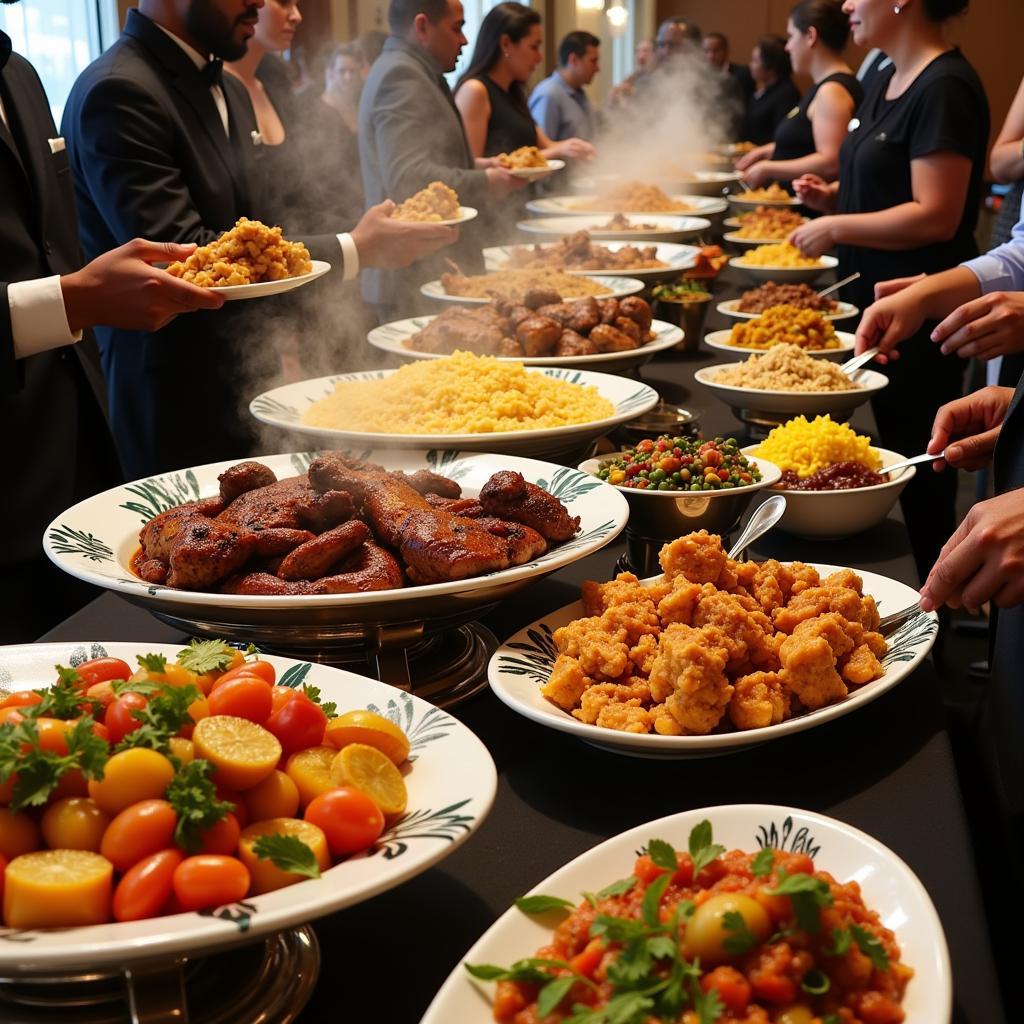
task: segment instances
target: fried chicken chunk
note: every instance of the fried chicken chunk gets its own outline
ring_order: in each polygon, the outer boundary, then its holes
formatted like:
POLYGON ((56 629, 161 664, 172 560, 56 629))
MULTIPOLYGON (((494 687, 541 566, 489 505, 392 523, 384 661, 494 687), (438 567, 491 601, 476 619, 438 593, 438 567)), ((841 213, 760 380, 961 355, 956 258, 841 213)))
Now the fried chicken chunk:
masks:
POLYGON ((780 723, 790 715, 790 699, 780 674, 775 672, 756 672, 737 678, 728 710, 730 719, 736 728, 742 730, 760 728, 780 723))
POLYGON ((576 659, 567 655, 561 654, 556 659, 549 679, 542 687, 541 692, 543 696, 564 710, 571 711, 580 701, 584 693, 593 681, 585 675, 576 659))
POLYGON ((681 575, 694 584, 715 583, 726 563, 726 554, 722 547, 720 537, 708 534, 705 529, 677 539, 663 546, 659 555, 659 560, 666 577, 670 580, 681 575))
POLYGON ((618 574, 612 582, 598 583, 594 581, 584 581, 581 588, 581 597, 586 615, 601 615, 606 609, 618 604, 631 604, 651 602, 652 608, 670 589, 670 585, 657 583, 648 587, 641 585, 634 573, 624 572, 618 574))
POLYGON ((658 654, 653 663, 650 676, 651 695, 655 701, 664 701, 668 710, 680 725, 684 734, 706 734, 716 727, 725 711, 733 690, 725 675, 727 652, 717 644, 718 636, 680 624, 672 624, 661 635, 658 654))
POLYGON ((836 660, 827 639, 820 635, 789 636, 781 645, 780 656, 782 666, 781 677, 784 685, 807 709, 814 710, 835 702, 845 697, 849 691, 836 670, 836 660))
POLYGON ((621 676, 629 664, 629 647, 619 633, 609 635, 602 617, 593 617, 574 621, 554 631, 553 638, 559 653, 576 659, 583 674, 594 679, 613 680, 621 676))

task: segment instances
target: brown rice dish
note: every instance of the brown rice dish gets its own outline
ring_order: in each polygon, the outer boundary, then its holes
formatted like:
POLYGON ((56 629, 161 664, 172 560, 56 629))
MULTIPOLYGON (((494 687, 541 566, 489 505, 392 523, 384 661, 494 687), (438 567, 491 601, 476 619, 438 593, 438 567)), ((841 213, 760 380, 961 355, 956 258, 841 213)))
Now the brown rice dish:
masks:
POLYGON ((638 230, 653 231, 665 231, 670 229, 663 226, 659 226, 655 224, 631 221, 621 213, 615 213, 607 222, 598 226, 597 230, 606 231, 634 231, 638 230))
POLYGON ((735 232, 736 237, 746 239, 785 240, 791 232, 808 219, 786 207, 769 207, 759 206, 752 212, 739 215, 740 226, 735 232))
POLYGON ((312 272, 313 268, 309 252, 303 243, 283 240, 281 227, 270 227, 260 222, 241 217, 234 226, 213 242, 199 247, 183 261, 173 262, 167 269, 167 273, 201 287, 219 287, 245 285, 294 277, 312 272))
POLYGON ((459 197, 455 191, 439 181, 435 181, 400 204, 392 215, 393 219, 406 221, 431 222, 454 220, 458 218, 460 209, 459 197))
POLYGON ((759 318, 738 323, 733 326, 728 343, 733 346, 766 350, 780 344, 792 344, 808 350, 836 349, 841 345, 831 322, 819 312, 786 305, 769 307, 759 318))
POLYGON ((801 308, 816 310, 827 313, 834 312, 838 307, 838 303, 832 298, 819 296, 815 290, 805 283, 789 284, 778 284, 774 282, 767 282, 758 287, 742 293, 736 307, 740 311, 762 313, 770 307, 784 304, 801 308))
POLYGON ((613 290, 591 278, 569 275, 563 272, 532 269, 509 269, 482 275, 469 276, 453 273, 442 274, 441 282, 446 294, 469 298, 488 299, 502 299, 515 302, 522 301, 528 291, 539 290, 557 293, 563 299, 610 295, 613 290))
POLYGON ((862 386, 844 373, 837 365, 826 360, 809 356, 798 345, 778 344, 762 355, 752 355, 746 361, 720 368, 713 379, 715 384, 764 390, 799 392, 832 392, 858 390, 862 386))
POLYGON ((509 153, 499 154, 496 159, 501 167, 514 170, 519 169, 542 168, 548 167, 548 161, 536 146, 523 146, 509 153))
POLYGON ((656 186, 636 181, 629 181, 618 184, 588 200, 581 200, 574 204, 574 208, 581 210, 600 211, 605 210, 622 213, 663 213, 690 212, 694 208, 689 204, 673 199, 656 186))
POLYGON ((609 583, 584 582, 581 591, 584 616, 554 631, 553 640, 559 654, 541 694, 583 723, 620 731, 678 736, 767 727, 845 699, 851 690, 881 677, 888 644, 878 631, 879 617, 874 598, 863 593, 863 580, 850 569, 841 569, 822 579, 814 567, 798 562, 735 562, 727 558, 719 537, 701 530, 664 545, 659 557, 665 575, 644 587, 632 573, 622 573, 609 583))
POLYGON ((641 247, 633 245, 623 245, 614 251, 603 245, 595 244, 587 231, 578 231, 549 246, 517 246, 510 251, 508 262, 508 268, 553 269, 563 269, 581 271, 622 271, 667 268, 668 264, 656 258, 657 247, 653 245, 641 247))
POLYGON ((523 365, 460 351, 449 357, 406 365, 390 375, 377 379, 338 381, 334 393, 310 406, 302 418, 305 424, 333 429, 386 434, 440 434, 483 433, 546 429, 591 422, 614 415, 614 406, 592 386, 581 385, 545 376, 540 371, 528 371, 523 365))

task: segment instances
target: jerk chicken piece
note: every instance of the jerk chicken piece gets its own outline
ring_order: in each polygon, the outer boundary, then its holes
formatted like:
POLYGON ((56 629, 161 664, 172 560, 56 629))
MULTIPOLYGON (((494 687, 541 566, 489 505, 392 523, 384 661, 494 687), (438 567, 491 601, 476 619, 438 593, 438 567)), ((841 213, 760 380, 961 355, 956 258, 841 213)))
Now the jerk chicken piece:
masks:
POLYGON ((522 305, 532 310, 537 310, 546 305, 561 303, 561 296, 556 290, 541 288, 536 288, 532 289, 528 289, 524 295, 522 305))
POLYGON ((567 302, 561 302, 550 304, 540 307, 537 311, 539 315, 552 318, 564 327, 575 331, 581 334, 586 334, 602 320, 597 302, 592 296, 588 297, 567 302))
POLYGON ((218 519, 228 524, 246 528, 257 533, 275 529, 324 531, 351 518, 354 508, 350 494, 335 490, 318 488, 305 477, 291 477, 238 495, 219 515, 218 519))
POLYGON ((612 298, 603 298, 605 299, 595 300, 598 307, 600 322, 606 324, 611 324, 620 313, 620 304, 618 299, 612 298))
POLYGON ((228 594, 265 596, 288 595, 314 595, 365 592, 401 588, 404 582, 401 568, 392 554, 369 540, 345 561, 338 566, 338 572, 319 579, 286 580, 267 572, 254 572, 232 577, 221 586, 221 591, 228 594))
POLYGON ((410 337, 410 346, 419 351, 447 354, 458 348, 480 355, 492 355, 497 353, 504 338, 510 334, 510 325, 507 319, 495 306, 487 305, 477 308, 453 307, 442 312, 421 330, 410 337))
POLYGON ((231 467, 218 476, 221 502, 225 507, 241 494, 276 483, 278 478, 269 467, 254 461, 246 461, 231 467))
POLYGON ((564 541, 574 537, 579 528, 580 517, 570 517, 566 508, 560 501, 539 487, 526 481, 520 473, 513 471, 499 471, 491 476, 481 490, 479 498, 480 503, 486 514, 504 519, 510 519, 534 529, 549 541, 564 541))
POLYGON ((314 580, 328 575, 333 567, 349 556, 370 538, 370 532, 366 524, 358 520, 350 520, 323 533, 291 550, 282 560, 277 569, 277 575, 284 580, 314 580))
POLYGON ((562 333, 553 353, 557 356, 593 355, 598 351, 591 342, 575 331, 565 328, 562 333))
POLYGON ((628 296, 619 301, 619 308, 618 312, 620 316, 629 318, 636 322, 642 333, 642 337, 646 338, 650 331, 653 315, 650 304, 645 300, 636 296, 628 296))
POLYGON ((550 354, 559 340, 563 328, 559 321, 544 316, 534 315, 520 322, 516 328, 516 337, 526 356, 546 356, 550 354))
POLYGON ((443 510, 452 515, 468 518, 478 518, 484 514, 477 498, 464 498, 452 499, 429 493, 424 496, 428 503, 434 508, 443 510))
POLYGON ((423 469, 410 474, 400 474, 421 494, 425 495, 434 494, 441 497, 455 499, 460 498, 462 493, 461 486, 455 481, 442 475, 434 473, 428 470, 423 469))
POLYGON ((599 352, 610 352, 634 350, 639 347, 639 343, 627 334, 615 327, 607 324, 600 324, 590 332, 589 339, 599 352))
POLYGON ((643 341, 643 337, 639 325, 629 317, 619 316, 615 320, 611 326, 633 339, 635 343, 635 347, 639 347, 643 341))

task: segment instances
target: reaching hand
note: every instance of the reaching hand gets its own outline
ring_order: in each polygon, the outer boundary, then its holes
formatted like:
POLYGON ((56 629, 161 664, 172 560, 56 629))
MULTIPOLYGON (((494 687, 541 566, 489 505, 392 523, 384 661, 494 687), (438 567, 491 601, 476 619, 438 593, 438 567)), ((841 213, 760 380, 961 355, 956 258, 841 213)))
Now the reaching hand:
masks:
POLYGON ((764 160, 748 167, 743 173, 743 183, 751 188, 760 188, 776 180, 777 176, 769 160, 764 160))
POLYGON ((80 270, 60 278, 69 327, 76 333, 86 327, 104 325, 131 330, 156 331, 178 315, 200 309, 218 309, 225 301, 222 295, 184 281, 151 264, 157 262, 172 262, 186 259, 196 248, 194 243, 185 245, 135 239, 94 259, 80 270))
POLYGON ((458 238, 458 228, 426 222, 396 221, 391 215, 396 207, 390 199, 367 209, 351 234, 359 255, 360 266, 392 269, 405 267, 443 247, 453 244, 458 238))
POLYGON ((770 157, 774 150, 774 143, 769 143, 753 149, 735 160, 734 165, 736 170, 743 172, 750 168, 755 164, 770 157))
POLYGON ((486 174, 490 192, 493 197, 499 199, 506 197, 512 193, 526 187, 528 180, 514 175, 506 168, 498 166, 486 168, 486 174))
POLYGON ((804 205, 819 212, 826 213, 830 212, 835 208, 837 196, 837 189, 836 185, 830 185, 817 175, 805 174, 793 181, 792 186, 796 195, 804 205))
POLYGON ((593 160, 596 156, 596 149, 592 144, 582 139, 574 137, 555 143, 549 147, 545 154, 555 158, 574 160, 593 160))
POLYGON ((806 256, 816 258, 827 252, 834 247, 837 242, 835 231, 838 218, 830 216, 823 216, 808 221, 797 228, 790 234, 788 241, 795 246, 806 256))
POLYGON ((919 300, 913 291, 907 291, 909 286, 923 279, 925 274, 893 279, 876 284, 875 289, 876 300, 864 313, 856 333, 855 350, 857 355, 876 344, 880 350, 875 360, 881 364, 900 358, 896 345, 916 333, 923 324, 925 317, 919 300))
POLYGON ((1024 603, 1024 489, 1017 489, 974 505, 964 520, 942 549, 921 591, 921 607, 928 612, 943 605, 976 609, 990 600, 1003 609, 1024 603))
POLYGON ((945 459, 938 460, 932 465, 936 471, 941 471, 947 463, 953 467, 974 471, 989 463, 1008 407, 1013 396, 1013 389, 990 386, 942 406, 937 412, 927 450, 931 454, 945 451, 945 459))
POLYGON ((993 292, 959 306, 934 329, 931 336, 933 341, 940 343, 943 354, 954 353, 962 358, 976 358, 987 360, 1003 355, 1024 350, 1024 292, 993 292))

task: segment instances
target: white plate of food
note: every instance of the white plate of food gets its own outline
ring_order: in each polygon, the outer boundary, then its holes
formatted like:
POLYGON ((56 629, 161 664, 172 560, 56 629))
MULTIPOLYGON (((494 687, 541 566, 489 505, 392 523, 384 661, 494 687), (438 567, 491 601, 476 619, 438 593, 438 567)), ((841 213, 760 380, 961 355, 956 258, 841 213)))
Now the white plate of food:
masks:
MULTIPOLYGON (((341 861, 318 877, 210 910, 137 920, 59 929, 0 930, 9 941, 0 943, 0 970, 10 977, 26 970, 55 970, 117 967, 139 960, 212 952, 286 929, 364 901, 419 874, 447 856, 475 832, 490 810, 496 791, 496 770, 487 749, 461 722, 427 702, 378 681, 343 670, 271 655, 260 656, 276 669, 278 682, 295 688, 304 684, 320 688, 323 701, 336 701, 339 711, 370 708, 397 724, 411 740, 411 761, 404 776, 409 798, 407 812, 390 824, 370 850, 341 861)), ((135 669, 137 655, 158 654, 173 663, 181 645, 87 641, 0 647, 0 683, 11 690, 48 687, 55 681, 55 663, 73 667, 98 657, 118 657, 135 669)))
MULTIPOLYGON (((591 294, 596 298, 619 298, 639 293, 645 288, 644 282, 634 277, 592 274, 570 275, 575 279, 573 284, 566 283, 567 288, 580 294, 562 295, 563 299, 583 297, 587 294, 591 294), (575 283, 582 280, 593 282, 593 286, 575 283)), ((452 294, 447 291, 441 278, 422 284, 419 292, 426 297, 440 301, 469 304, 485 304, 494 300, 494 295, 475 296, 452 294)), ((557 287, 552 271, 537 271, 534 276, 536 282, 529 287, 536 288, 557 287)), ((500 279, 496 279, 496 287, 500 286, 500 279)), ((507 273, 495 271, 490 273, 507 273)))
MULTIPOLYGON (((848 696, 838 697, 848 682, 821 684, 819 695, 832 694, 832 702, 808 711, 794 696, 802 692, 809 702, 817 698, 798 676, 792 687, 781 683, 793 715, 780 722, 759 727, 738 728, 733 721, 743 721, 744 705, 731 685, 744 669, 732 669, 733 660, 740 652, 738 647, 730 654, 723 673, 721 659, 715 666, 706 657, 698 668, 730 687, 714 694, 715 724, 706 734, 662 735, 654 731, 628 732, 583 721, 555 702, 555 698, 578 709, 587 691, 571 684, 577 669, 567 663, 551 681, 559 654, 553 634, 597 610, 579 600, 543 617, 511 636, 492 657, 488 672, 489 682, 498 698, 522 716, 604 749, 634 756, 671 759, 710 756, 757 745, 827 723, 872 702, 908 676, 931 649, 939 625, 936 614, 921 612, 887 639, 888 650, 879 659, 883 675, 856 687, 850 682, 848 696), (544 695, 546 686, 553 698, 544 695)), ((920 597, 914 589, 881 575, 857 570, 863 581, 863 595, 872 595, 882 616, 915 605, 920 597)), ((598 649, 603 637, 609 648, 601 652, 602 666, 611 666, 616 655, 614 640, 594 619, 591 633, 575 626, 581 666, 598 649)), ((752 652, 767 652, 760 625, 746 619, 729 627, 730 634, 752 652)), ((645 717, 637 710, 635 726, 654 729, 653 723, 663 716, 669 725, 679 721, 667 711, 669 703, 655 707, 648 685, 648 695, 637 703, 652 713, 645 717)), ((711 721, 704 708, 686 707, 684 690, 670 692, 669 700, 681 697, 683 719, 703 728, 711 721)), ((655 597, 664 592, 663 575, 633 584, 633 593, 654 589, 655 597)), ((810 567, 823 581, 841 567, 816 564, 810 567)), ((704 600, 677 589, 680 600, 704 600)), ((678 646, 665 657, 686 658, 678 646)), ((710 642, 694 639, 707 652, 710 642)), ((837 661, 830 655, 830 665, 834 671, 837 661)), ((636 675, 635 680, 645 684, 647 680, 636 675)), ((850 631, 860 625, 847 623, 850 631)), ((777 675, 778 668, 765 670, 777 675)), ((791 619, 800 613, 793 608, 791 619)))
POLYGON ((629 216, 678 215, 689 215, 704 218, 724 213, 728 206, 724 199, 688 194, 676 194, 669 196, 662 193, 662 197, 656 197, 648 209, 642 202, 635 204, 619 204, 612 202, 600 209, 595 204, 601 197, 595 194, 568 195, 531 200, 526 205, 528 212, 542 216, 595 215, 607 219, 620 212, 629 216), (615 208, 623 205, 628 209, 615 208))
POLYGON ((846 415, 888 385, 888 378, 876 370, 860 370, 849 390, 821 391, 798 391, 737 386, 717 382, 716 377, 723 368, 734 364, 716 364, 695 371, 695 379, 710 390, 717 398, 736 410, 754 410, 788 418, 802 414, 810 416, 820 414, 846 415))
POLYGON ((742 247, 754 247, 767 244, 773 244, 780 241, 784 241, 786 236, 779 238, 751 238, 743 236, 734 231, 723 234, 723 241, 742 247))
MULTIPOLYGON (((527 366, 554 366, 570 368, 591 368, 606 372, 619 372, 642 365, 658 353, 671 348, 683 340, 683 332, 678 326, 653 319, 650 328, 654 338, 629 351, 610 351, 584 355, 496 356, 503 361, 520 362, 527 366)), ((412 338, 437 318, 427 316, 406 319, 382 325, 369 332, 368 341, 376 348, 409 359, 442 359, 447 353, 419 350, 413 347, 412 338)))
MULTIPOLYGON (((757 319, 763 311, 747 311, 739 308, 742 298, 729 300, 719 303, 716 308, 718 312, 727 317, 741 319, 757 319)), ((847 319, 858 315, 860 311, 858 307, 850 303, 834 300, 834 309, 821 312, 827 319, 834 320, 847 319)))
MULTIPOLYGON (((682 168, 675 168, 649 174, 646 178, 667 193, 686 193, 705 196, 723 196, 729 187, 739 182, 741 177, 740 172, 724 170, 686 170, 682 168)), ((622 176, 615 174, 605 174, 596 176, 580 176, 575 178, 572 183, 573 188, 581 194, 600 194, 622 182, 622 176)))
POLYGON ((521 232, 549 239, 556 239, 583 230, 587 230, 593 239, 603 241, 637 241, 642 240, 679 242, 708 231, 712 224, 704 218, 661 214, 635 215, 615 214, 610 216, 581 215, 573 216, 536 217, 520 221, 516 225, 521 232))
POLYGON ((822 255, 810 266, 789 266, 756 264, 745 261, 744 257, 733 257, 728 262, 730 267, 744 272, 748 277, 758 282, 773 281, 784 283, 811 283, 829 270, 834 270, 838 264, 838 258, 828 255, 822 255))
MULTIPOLYGON (((494 1013, 495 987, 492 979, 515 963, 551 971, 550 965, 528 958, 569 961, 583 974, 577 989, 596 987, 592 977, 598 964, 609 964, 596 942, 588 953, 595 903, 609 918, 624 919, 644 937, 660 933, 680 973, 690 969, 677 950, 694 959, 699 951, 705 968, 723 963, 741 968, 745 962, 728 953, 727 910, 738 912, 745 934, 744 947, 772 943, 773 922, 753 897, 760 885, 779 885, 784 867, 790 877, 806 880, 818 903, 834 907, 838 918, 835 940, 853 948, 849 958, 871 958, 873 985, 880 986, 872 1001, 901 1004, 906 1024, 949 1024, 954 998, 949 954, 941 922, 926 889, 903 859, 876 839, 832 817, 783 805, 736 804, 685 811, 635 827, 587 850, 534 887, 522 902, 506 911, 463 956, 428 1008, 421 1024, 488 1024, 513 1017, 494 1013), (673 862, 680 865, 667 895, 659 899, 663 914, 656 928, 643 929, 641 890, 650 893, 673 862), (707 908, 674 929, 665 908, 693 898, 707 908), (717 863, 715 872, 689 883, 695 856, 703 864, 717 863), (710 898, 704 887, 710 877, 721 878, 710 898), (720 856, 730 850, 747 856, 720 856), (724 903, 730 890, 736 903, 724 903)), ((837 962, 823 957, 803 990, 794 984, 793 1001, 802 1008, 787 1015, 792 1022, 826 1019, 826 998, 813 996, 806 989, 829 989, 835 1003, 858 998, 825 972, 837 962)), ((701 1000, 701 1020, 716 1021, 726 1012, 721 1000, 707 1000, 699 977, 659 1019, 682 1019, 681 1008, 696 1022, 695 997, 701 1000)), ((538 985, 506 984, 504 1006, 520 1007, 535 1020, 538 985)), ((747 1019, 748 1010, 764 1020, 779 1007, 777 1002, 758 1001, 756 988, 745 982, 749 994, 730 1019, 747 1019)), ((620 1003, 636 996, 602 980, 600 1002, 585 1008, 597 1015, 616 994, 620 1003)), ((649 1005, 653 1020, 658 993, 664 993, 664 971, 647 960, 646 969, 652 972, 649 1005)), ((792 900, 781 896, 777 927, 796 926, 792 900)), ((568 980, 546 994, 559 1010, 569 1011, 568 980)), ((544 971, 535 974, 539 984, 548 985, 553 978, 544 971)), ((818 921, 820 912, 808 908, 804 920, 818 921)), ((817 945, 805 931, 801 949, 817 945)))
POLYGON ((798 207, 802 205, 801 201, 796 197, 789 194, 775 184, 767 188, 750 190, 729 194, 727 198, 729 203, 744 209, 748 208, 752 209, 758 206, 767 206, 798 207))
MULTIPOLYGON (((578 269, 565 265, 565 272, 573 275, 588 276, 611 274, 627 274, 635 279, 648 280, 668 276, 675 276, 694 266, 699 248, 694 246, 660 242, 644 246, 628 241, 595 243, 614 254, 625 248, 634 252, 648 248, 653 248, 653 259, 665 265, 657 267, 633 266, 628 265, 593 269, 578 269)), ((561 251, 565 248, 562 242, 549 242, 533 246, 508 245, 488 247, 483 250, 485 268, 489 271, 500 271, 515 266, 530 266, 522 261, 536 250, 540 252, 561 251)))
MULTIPOLYGON (((744 358, 754 354, 763 354, 769 348, 759 347, 741 346, 730 344, 732 333, 731 329, 708 332, 703 340, 708 347, 737 358, 744 358)), ((855 334, 836 331, 839 344, 836 348, 813 348, 802 346, 808 356, 827 358, 836 361, 841 361, 851 356, 855 345, 855 334)))
POLYGON ((458 217, 441 220, 424 220, 408 221, 411 223, 421 223, 434 225, 455 226, 465 223, 474 219, 478 216, 478 210, 474 208, 460 205, 458 211, 458 217))
POLYGON ((210 287, 209 291, 223 295, 226 301, 246 300, 279 294, 299 288, 321 277, 331 270, 331 263, 319 260, 311 260, 313 269, 308 273, 276 280, 270 280, 243 285, 221 286, 210 287))
MULTIPOLYGON (((538 455, 583 447, 605 434, 616 425, 641 415, 658 403, 657 391, 644 383, 615 375, 584 370, 546 367, 525 369, 526 374, 538 374, 549 380, 595 390, 579 395, 576 401, 590 403, 596 398, 603 400, 601 414, 587 421, 542 428, 434 433, 375 432, 310 425, 305 419, 310 407, 320 400, 334 395, 337 383, 386 380, 399 371, 385 370, 335 375, 283 386, 256 397, 250 404, 250 412, 262 422, 314 437, 327 444, 357 449, 378 447, 396 449, 457 449, 506 455, 538 455)), ((402 414, 396 411, 396 427, 402 420, 402 414)))
POLYGON ((535 167, 523 167, 509 168, 509 173, 513 176, 533 181, 541 180, 566 167, 565 161, 560 159, 547 159, 545 166, 535 167))

